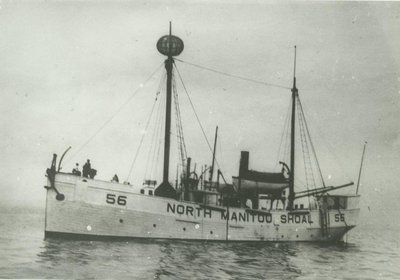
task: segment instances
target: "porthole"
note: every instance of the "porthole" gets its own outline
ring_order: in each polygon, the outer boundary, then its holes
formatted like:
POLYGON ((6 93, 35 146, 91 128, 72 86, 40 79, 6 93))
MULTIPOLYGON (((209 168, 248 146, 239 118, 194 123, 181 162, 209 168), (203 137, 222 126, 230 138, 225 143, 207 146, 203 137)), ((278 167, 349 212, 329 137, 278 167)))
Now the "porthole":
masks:
POLYGON ((119 219, 119 222, 122 223, 123 223, 123 219, 119 219))
POLYGON ((281 235, 281 238, 284 238, 284 235, 281 235))
POLYGON ((156 224, 153 224, 154 229, 156 226, 156 224))
POLYGON ((186 228, 184 226, 183 231, 186 231, 186 228))
POLYGON ((213 231, 210 231, 210 234, 213 234, 213 231))
POLYGON ((298 236, 300 235, 296 235, 296 238, 300 237, 298 236))

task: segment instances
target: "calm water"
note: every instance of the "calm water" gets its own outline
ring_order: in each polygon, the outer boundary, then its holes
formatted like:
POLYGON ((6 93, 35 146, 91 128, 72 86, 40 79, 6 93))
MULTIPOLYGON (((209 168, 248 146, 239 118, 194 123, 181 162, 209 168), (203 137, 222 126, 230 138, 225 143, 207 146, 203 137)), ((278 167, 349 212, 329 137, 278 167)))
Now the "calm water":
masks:
POLYGON ((43 240, 44 217, 42 211, 23 211, 19 213, 0 213, 0 278, 36 278, 133 279, 400 279, 400 255, 398 227, 376 227, 361 225, 348 236, 348 245, 329 245, 306 243, 270 243, 262 244, 240 243, 172 242, 147 242, 139 241, 121 242, 49 240, 43 240))

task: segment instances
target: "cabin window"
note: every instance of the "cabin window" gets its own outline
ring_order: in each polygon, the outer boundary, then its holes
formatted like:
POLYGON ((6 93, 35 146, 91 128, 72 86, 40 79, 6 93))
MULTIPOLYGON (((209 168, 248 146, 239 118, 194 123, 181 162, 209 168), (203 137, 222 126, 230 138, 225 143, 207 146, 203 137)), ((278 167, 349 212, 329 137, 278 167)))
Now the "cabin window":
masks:
POLYGON ((340 210, 341 209, 347 209, 347 197, 338 197, 338 202, 340 210))
POLYGON ((295 205, 295 209, 298 209, 298 205, 296 203, 295 205))
POLYGON ((142 194, 144 194, 144 189, 141 189, 140 192, 142 194))
POLYGON ((304 204, 300 204, 300 209, 304 209, 304 204))
POLYGON ((153 195, 153 191, 151 190, 149 190, 148 194, 151 195, 153 195))

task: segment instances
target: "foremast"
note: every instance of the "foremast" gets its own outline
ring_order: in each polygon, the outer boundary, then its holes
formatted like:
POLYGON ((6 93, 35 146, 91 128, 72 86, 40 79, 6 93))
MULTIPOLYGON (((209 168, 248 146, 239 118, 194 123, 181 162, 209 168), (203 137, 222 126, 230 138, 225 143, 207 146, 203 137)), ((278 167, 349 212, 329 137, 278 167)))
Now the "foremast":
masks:
POLYGON ((166 106, 165 127, 164 150, 163 173, 163 182, 159 185, 155 191, 155 195, 159 196, 172 198, 176 198, 176 191, 169 182, 169 169, 170 147, 171 121, 172 86, 173 66, 174 61, 173 56, 179 55, 183 50, 184 46, 183 41, 179 38, 172 35, 171 23, 170 21, 169 30, 169 35, 166 35, 160 38, 157 43, 157 48, 160 53, 167 56, 167 58, 165 61, 165 67, 167 75, 166 94, 166 106))

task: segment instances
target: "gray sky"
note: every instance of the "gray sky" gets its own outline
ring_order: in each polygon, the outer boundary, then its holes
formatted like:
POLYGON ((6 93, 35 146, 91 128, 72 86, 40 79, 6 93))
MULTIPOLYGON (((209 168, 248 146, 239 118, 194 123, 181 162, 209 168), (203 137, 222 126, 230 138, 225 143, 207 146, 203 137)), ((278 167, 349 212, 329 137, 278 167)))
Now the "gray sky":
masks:
MULTIPOLYGON (((99 134, 75 156, 70 158, 120 107, 164 60, 155 47, 158 38, 168 32, 168 22, 173 21, 173 32, 185 42, 185 48, 179 59, 233 74, 291 87, 293 67, 293 46, 298 45, 297 76, 299 90, 315 143, 321 145, 321 162, 326 175, 336 164, 346 175, 332 175, 339 182, 356 181, 363 141, 368 141, 362 188, 363 207, 379 208, 383 205, 396 205, 395 198, 399 197, 400 145, 398 116, 400 105, 400 31, 400 2, 326 2, 200 1, 67 2, 63 1, 12 2, 2 1, 0 11, 0 47, 2 65, 0 69, 1 111, 1 205, 18 205, 44 206, 45 169, 49 166, 53 152, 60 155, 69 146, 74 147, 66 158, 65 170, 71 169, 74 163, 90 158, 101 179, 109 180, 114 173, 126 177, 153 101, 162 72, 158 72, 99 134), (332 151, 335 156, 325 156, 324 149, 332 151)), ((237 174, 240 150, 249 150, 252 169, 266 170, 275 166, 281 131, 289 103, 290 91, 250 83, 221 76, 177 62, 180 71, 209 139, 213 138, 215 126, 219 124, 221 147, 219 162, 229 177, 237 174)), ((184 93, 180 90, 182 117, 189 154, 199 163, 210 163, 210 155, 184 93)), ((140 183, 145 157, 139 158, 140 162, 135 178, 140 183)))

